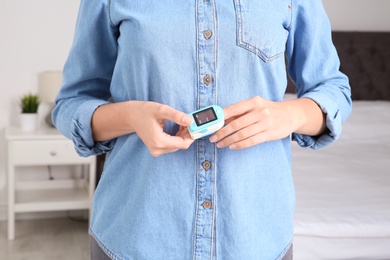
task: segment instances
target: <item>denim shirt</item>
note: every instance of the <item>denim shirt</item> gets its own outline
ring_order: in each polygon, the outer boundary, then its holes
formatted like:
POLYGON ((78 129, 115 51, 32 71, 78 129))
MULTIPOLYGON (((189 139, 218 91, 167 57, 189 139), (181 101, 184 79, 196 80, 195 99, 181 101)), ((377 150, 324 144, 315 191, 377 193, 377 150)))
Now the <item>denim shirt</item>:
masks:
MULTIPOLYGON (((292 243, 295 199, 291 169, 290 138, 304 147, 321 148, 336 140, 351 109, 350 88, 347 77, 339 71, 339 59, 331 38, 331 28, 321 0, 300 1, 296 0, 233 0, 229 1, 203 0, 190 1, 176 0, 155 1, 149 0, 82 0, 79 12, 73 44, 63 71, 63 85, 57 97, 53 118, 55 125, 62 133, 73 141, 80 156, 89 156, 109 152, 101 179, 94 195, 90 233, 112 259, 281 259, 292 243), (206 138, 198 139, 187 149, 157 157, 151 155, 139 137, 134 133, 103 142, 95 142, 92 137, 91 118, 96 108, 109 102, 110 97, 116 102, 132 100, 153 101, 165 104, 187 113, 214 104, 224 107, 255 96, 275 101, 282 101, 286 90, 288 75, 296 86, 297 96, 313 99, 326 114, 327 132, 315 137, 295 134, 280 140, 267 142, 242 150, 219 149, 206 138)), ((168 122, 163 130, 173 135, 178 131, 178 125, 168 122)))

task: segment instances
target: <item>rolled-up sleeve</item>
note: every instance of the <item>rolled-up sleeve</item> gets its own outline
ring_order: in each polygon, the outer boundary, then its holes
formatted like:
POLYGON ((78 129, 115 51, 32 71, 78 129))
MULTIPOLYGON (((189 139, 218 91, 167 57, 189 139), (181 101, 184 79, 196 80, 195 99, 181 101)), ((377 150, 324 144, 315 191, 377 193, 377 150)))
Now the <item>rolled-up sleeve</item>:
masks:
POLYGON ((65 136, 74 142, 76 150, 80 156, 87 156, 99 154, 110 151, 116 140, 108 140, 105 142, 95 142, 93 139, 91 122, 94 111, 100 106, 109 103, 111 80, 115 64, 117 53, 117 45, 118 29, 110 22, 109 7, 108 1, 90 0, 82 0, 80 5, 73 43, 63 70, 63 79, 62 86, 56 98, 56 105, 52 113, 53 122, 56 128, 65 136))
POLYGON ((339 70, 340 65, 340 61, 331 36, 331 26, 323 6, 321 0, 301 1, 292 1, 292 17, 288 40, 286 48, 286 55, 288 62, 288 72, 291 79, 296 87, 298 98, 309 98, 316 102, 326 115, 326 123, 327 129, 322 135, 316 136, 311 136, 294 133, 292 135, 292 140, 297 141, 300 146, 318 149, 326 146, 338 139, 341 133, 342 125, 350 114, 352 109, 351 92, 348 77, 339 70))
POLYGON ((79 107, 75 113, 72 121, 70 127, 71 138, 75 145, 76 150, 80 156, 86 156, 99 154, 107 152, 111 150, 115 140, 111 140, 104 142, 95 142, 92 137, 91 121, 94 110, 102 104, 99 100, 88 100, 79 107))

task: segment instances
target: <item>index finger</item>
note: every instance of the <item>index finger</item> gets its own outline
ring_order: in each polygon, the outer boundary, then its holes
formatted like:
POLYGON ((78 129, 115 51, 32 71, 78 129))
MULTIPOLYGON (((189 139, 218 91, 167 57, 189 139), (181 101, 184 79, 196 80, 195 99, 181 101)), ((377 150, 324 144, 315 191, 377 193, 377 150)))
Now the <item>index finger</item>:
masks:
POLYGON ((229 106, 224 109, 225 116, 225 120, 229 119, 229 118, 238 116, 244 114, 249 111, 253 109, 254 105, 255 107, 256 98, 252 98, 250 99, 244 100, 229 106))
POLYGON ((172 121, 177 124, 183 126, 189 126, 192 124, 193 120, 193 118, 187 114, 178 110, 172 108, 172 107, 164 105, 160 111, 160 116, 162 119, 166 119, 172 121))

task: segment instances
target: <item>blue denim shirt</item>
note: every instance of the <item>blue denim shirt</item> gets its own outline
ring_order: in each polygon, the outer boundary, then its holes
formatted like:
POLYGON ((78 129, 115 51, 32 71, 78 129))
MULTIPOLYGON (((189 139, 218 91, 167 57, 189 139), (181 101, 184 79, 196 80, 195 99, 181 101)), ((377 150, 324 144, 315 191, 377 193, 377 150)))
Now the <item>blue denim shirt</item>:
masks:
MULTIPOLYGON (((325 146, 336 140, 351 109, 350 89, 347 77, 339 71, 339 58, 332 42, 330 25, 320 0, 301 1, 295 0, 233 0, 229 1, 201 0, 187 2, 180 0, 155 1, 149 0, 82 0, 73 44, 63 70, 63 86, 57 97, 53 118, 55 125, 64 135, 73 140, 77 151, 82 157, 110 152, 105 164, 104 172, 94 196, 90 233, 112 259, 281 259, 292 242, 295 199, 291 168, 290 138, 264 143, 242 150, 219 149, 206 138, 195 141, 188 149, 153 158, 137 134, 130 134, 105 142, 95 142, 92 137, 91 120, 94 111, 111 97, 117 102, 132 100, 153 101, 169 105, 176 109, 187 113, 214 104, 225 107, 256 95, 274 101, 281 101, 286 90, 288 75, 296 85, 298 97, 306 97, 315 101, 326 114, 327 131, 323 135, 314 137, 292 133, 292 138, 302 146, 317 149, 325 146)), ((177 125, 169 122, 164 130, 173 134, 179 129, 177 125)))

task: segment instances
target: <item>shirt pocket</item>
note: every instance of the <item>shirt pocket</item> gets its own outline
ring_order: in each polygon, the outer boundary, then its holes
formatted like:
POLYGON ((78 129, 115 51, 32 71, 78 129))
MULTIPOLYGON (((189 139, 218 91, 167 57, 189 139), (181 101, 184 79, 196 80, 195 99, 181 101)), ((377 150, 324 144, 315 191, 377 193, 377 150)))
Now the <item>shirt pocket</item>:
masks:
POLYGON ((283 55, 285 51, 286 43, 288 35, 288 27, 290 26, 291 18, 291 0, 265 0, 261 1, 255 0, 234 0, 236 19, 236 29, 237 45, 255 54, 265 62, 269 62, 283 55))

